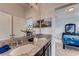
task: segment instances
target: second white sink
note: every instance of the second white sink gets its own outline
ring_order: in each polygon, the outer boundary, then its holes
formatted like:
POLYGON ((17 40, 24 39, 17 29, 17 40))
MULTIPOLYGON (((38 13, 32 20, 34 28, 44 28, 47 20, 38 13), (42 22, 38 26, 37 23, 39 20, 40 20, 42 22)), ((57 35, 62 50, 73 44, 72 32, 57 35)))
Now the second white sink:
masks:
POLYGON ((35 46, 31 44, 26 44, 28 45, 24 45, 17 48, 13 50, 10 54, 12 56, 19 56, 25 54, 27 55, 32 49, 34 49, 35 46))

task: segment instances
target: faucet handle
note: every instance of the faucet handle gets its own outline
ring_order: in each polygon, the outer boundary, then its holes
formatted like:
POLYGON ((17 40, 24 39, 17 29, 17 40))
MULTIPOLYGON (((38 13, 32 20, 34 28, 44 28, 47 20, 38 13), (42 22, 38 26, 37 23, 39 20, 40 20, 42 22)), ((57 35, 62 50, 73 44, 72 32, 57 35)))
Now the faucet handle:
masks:
POLYGON ((10 36, 15 36, 15 34, 10 34, 10 36))
POLYGON ((10 34, 10 38, 14 38, 15 34, 10 34))

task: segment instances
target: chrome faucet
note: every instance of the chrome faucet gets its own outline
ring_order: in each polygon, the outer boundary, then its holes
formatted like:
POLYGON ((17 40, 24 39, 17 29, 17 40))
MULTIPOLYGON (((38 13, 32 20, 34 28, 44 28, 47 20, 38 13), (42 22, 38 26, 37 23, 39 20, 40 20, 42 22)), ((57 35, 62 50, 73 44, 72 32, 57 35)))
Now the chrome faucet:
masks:
POLYGON ((17 48, 19 45, 19 39, 18 41, 15 37, 15 35, 10 35, 10 40, 11 38, 14 42, 15 41, 17 48))

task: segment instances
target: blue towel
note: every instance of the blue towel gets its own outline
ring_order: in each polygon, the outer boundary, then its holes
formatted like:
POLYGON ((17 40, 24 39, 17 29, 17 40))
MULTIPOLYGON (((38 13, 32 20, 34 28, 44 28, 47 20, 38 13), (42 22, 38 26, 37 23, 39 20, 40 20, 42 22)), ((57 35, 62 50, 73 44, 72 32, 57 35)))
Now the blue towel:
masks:
POLYGON ((0 54, 5 52, 9 50, 10 49, 11 49, 9 45, 5 45, 1 47, 0 48, 0 54))

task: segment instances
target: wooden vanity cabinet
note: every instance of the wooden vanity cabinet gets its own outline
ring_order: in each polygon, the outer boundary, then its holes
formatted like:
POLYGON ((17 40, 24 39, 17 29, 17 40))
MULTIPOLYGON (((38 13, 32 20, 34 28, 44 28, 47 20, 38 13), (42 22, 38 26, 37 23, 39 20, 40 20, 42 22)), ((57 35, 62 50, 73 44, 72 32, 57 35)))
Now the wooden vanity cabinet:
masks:
POLYGON ((40 51, 35 54, 35 56, 51 56, 51 41, 49 41, 40 51))

